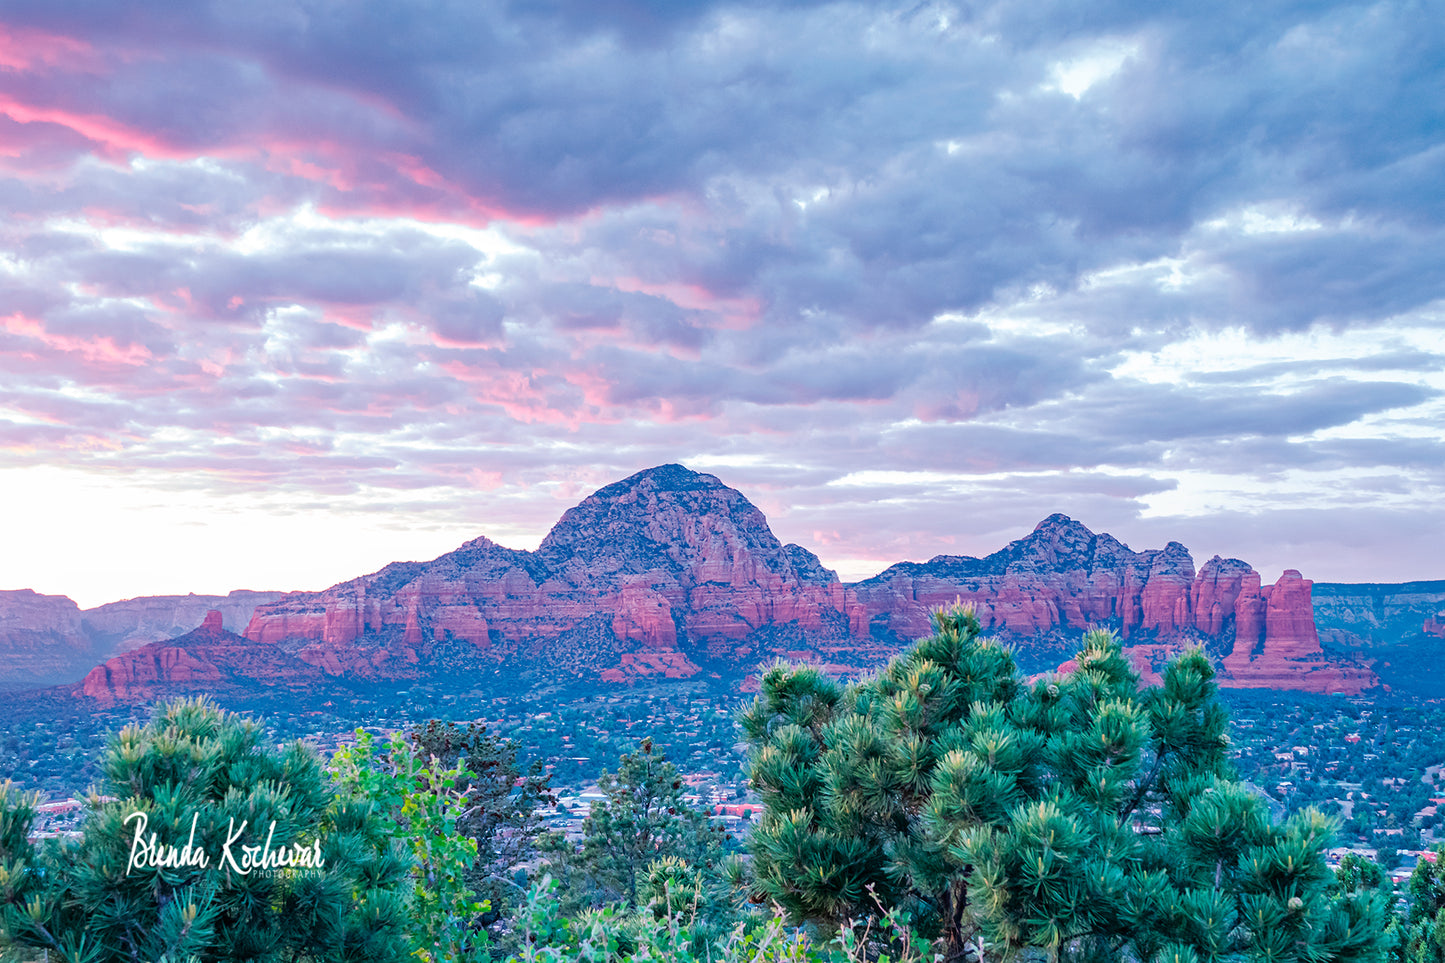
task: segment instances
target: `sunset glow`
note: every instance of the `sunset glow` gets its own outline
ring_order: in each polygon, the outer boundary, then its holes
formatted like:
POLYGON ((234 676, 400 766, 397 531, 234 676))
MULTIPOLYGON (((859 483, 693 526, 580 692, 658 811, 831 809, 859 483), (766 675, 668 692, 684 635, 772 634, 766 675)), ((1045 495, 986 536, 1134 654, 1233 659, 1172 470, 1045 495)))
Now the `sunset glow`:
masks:
POLYGON ((1179 539, 1202 561, 1214 553, 1245 558, 1271 581, 1286 567, 1323 582, 1445 578, 1445 270, 1445 32, 1408 3, 1321 3, 1274 12, 1036 3, 931 4, 349 3, 340 5, 14 1, 0 13, 0 484, 7 506, 0 586, 69 595, 84 607, 140 594, 319 588, 399 560, 431 558, 479 535, 531 549, 563 511, 596 488, 648 466, 677 461, 737 487, 766 513, 775 532, 855 580, 904 559, 991 552, 1058 511, 1143 549, 1179 539))

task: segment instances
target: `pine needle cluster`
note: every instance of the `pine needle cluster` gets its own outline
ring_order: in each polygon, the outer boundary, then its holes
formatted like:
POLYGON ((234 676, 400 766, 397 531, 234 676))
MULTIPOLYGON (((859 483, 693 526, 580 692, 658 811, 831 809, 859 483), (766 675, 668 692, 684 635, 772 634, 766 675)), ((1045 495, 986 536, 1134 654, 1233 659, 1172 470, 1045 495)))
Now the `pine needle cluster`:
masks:
POLYGON ((982 637, 972 610, 956 607, 934 613, 935 632, 860 684, 839 685, 812 668, 776 666, 762 678, 760 694, 739 720, 751 747, 749 775, 767 807, 748 844, 754 860, 754 900, 780 905, 792 921, 837 928, 885 910, 901 911, 936 942, 946 960, 994 960, 1041 952, 1053 959, 1167 961, 1371 961, 1381 959, 1388 902, 1374 890, 1341 891, 1324 861, 1333 823, 1313 810, 1274 825, 1261 799, 1239 782, 1228 758, 1227 722, 1207 658, 1196 649, 1170 661, 1161 687, 1144 689, 1112 633, 1088 632, 1071 673, 1026 683, 1007 648, 982 637))
POLYGON ((146 726, 129 726, 111 738, 103 764, 103 785, 89 796, 82 838, 35 847, 26 838, 34 813, 34 800, 0 788, 0 944, 36 948, 47 958, 77 963, 153 963, 157 961, 402 961, 408 956, 407 926, 411 863, 368 801, 334 795, 330 778, 316 753, 298 742, 280 750, 269 744, 263 729, 200 698, 163 705, 146 726), (232 836, 236 844, 318 848, 321 865, 243 872, 222 857, 232 836), (176 846, 192 841, 207 854, 206 865, 150 866, 134 862, 138 813, 145 815, 148 831, 176 846))

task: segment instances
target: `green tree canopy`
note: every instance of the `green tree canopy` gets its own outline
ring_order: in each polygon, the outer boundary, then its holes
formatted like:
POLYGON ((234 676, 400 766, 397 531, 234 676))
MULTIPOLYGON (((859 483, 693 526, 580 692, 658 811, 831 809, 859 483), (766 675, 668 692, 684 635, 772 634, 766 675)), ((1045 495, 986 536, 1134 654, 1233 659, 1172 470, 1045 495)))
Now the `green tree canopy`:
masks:
POLYGON ((34 800, 8 798, 0 810, 0 898, 3 902, 3 942, 39 948, 61 960, 142 963, 161 960, 238 961, 302 960, 399 961, 408 957, 406 933, 410 863, 366 801, 336 797, 319 756, 299 742, 278 751, 259 727, 198 698, 162 705, 148 725, 127 727, 111 739, 103 764, 103 793, 90 796, 82 839, 38 851, 25 840, 34 800), (283 851, 310 856, 291 865, 254 865, 268 852, 277 855, 283 851), (169 866, 163 848, 145 846, 150 837, 177 856, 169 866))
POLYGON ((685 874, 695 885, 709 885, 721 878, 726 832, 710 824, 708 815, 684 801, 685 787, 680 773, 647 738, 635 752, 623 754, 616 774, 604 772, 598 782, 604 798, 593 803, 584 823, 580 846, 555 837, 550 843, 549 870, 564 886, 564 909, 620 904, 628 909, 647 905, 664 880, 676 885, 685 874), (655 867, 665 857, 671 858, 655 867))
POLYGON ((1403 963, 1445 963, 1445 868, 1440 863, 1445 857, 1445 848, 1436 847, 1433 852, 1434 859, 1422 858, 1412 873, 1407 886, 1406 910, 1401 923, 1396 957, 1403 963))
POLYGON ((755 899, 776 902, 795 920, 834 926, 887 909, 902 910, 937 939, 948 960, 1004 958, 1029 946, 1087 959, 1339 961, 1379 959, 1386 907, 1374 890, 1333 891, 1323 855, 1333 824, 1313 810, 1273 825, 1260 799, 1237 782, 1227 756, 1226 714, 1217 700, 1211 664, 1195 650, 1170 662, 1161 687, 1144 690, 1111 632, 1088 632, 1070 675, 1027 683, 1007 648, 981 637, 973 611, 957 607, 934 614, 935 631, 864 682, 841 686, 812 669, 777 666, 764 675, 759 696, 739 720, 751 747, 750 776, 766 807, 748 846, 754 857, 755 899))
POLYGON ((517 761, 518 749, 514 742, 489 732, 486 726, 472 722, 464 727, 451 722, 432 720, 411 730, 410 739, 421 756, 435 758, 444 768, 461 767, 454 789, 461 797, 461 814, 456 821, 456 831, 476 842, 476 859, 464 875, 476 898, 490 906, 482 920, 490 926, 506 915, 521 891, 513 873, 535 855, 535 844, 544 827, 538 807, 556 802, 540 759, 525 769, 517 761))

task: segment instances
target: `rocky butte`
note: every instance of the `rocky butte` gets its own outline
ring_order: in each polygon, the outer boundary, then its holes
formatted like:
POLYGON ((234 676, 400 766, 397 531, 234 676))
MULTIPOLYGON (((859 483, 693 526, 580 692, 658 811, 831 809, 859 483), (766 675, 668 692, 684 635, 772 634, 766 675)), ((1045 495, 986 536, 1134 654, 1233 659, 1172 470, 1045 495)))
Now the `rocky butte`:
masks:
POLYGON ((1096 534, 1067 516, 1056 514, 1044 519, 1030 535, 984 558, 939 556, 927 563, 901 563, 849 589, 867 611, 872 632, 902 641, 927 632, 929 610, 957 599, 973 604, 985 628, 1023 646, 1051 640, 1071 642, 1094 623, 1116 629, 1141 675, 1152 682, 1169 657, 1189 643, 1201 644, 1215 658, 1223 687, 1284 688, 1329 693, 1355 694, 1378 683, 1369 668, 1353 661, 1327 658, 1315 630, 1310 582, 1290 569, 1271 587, 1246 562, 1215 556, 1197 571, 1185 546, 1171 541, 1164 549, 1135 552, 1108 534, 1096 534))
POLYGON ((925 563, 900 563, 861 583, 845 584, 802 546, 780 543, 755 505, 713 476, 666 464, 606 486, 565 513, 535 552, 508 549, 480 537, 430 562, 400 562, 317 593, 293 593, 257 607, 242 637, 185 637, 118 656, 88 676, 79 693, 108 700, 146 697, 182 680, 305 680, 308 671, 351 680, 456 677, 499 667, 615 684, 643 677, 745 676, 773 658, 808 660, 840 673, 869 668, 929 630, 928 610, 958 600, 974 604, 988 631, 1016 644, 1022 661, 1057 665, 1088 626, 1114 627, 1146 676, 1186 644, 1202 644, 1215 659, 1224 685, 1354 693, 1377 683, 1367 666, 1325 656, 1314 628, 1309 582, 1291 570, 1270 587, 1243 561, 1215 557, 1197 571, 1184 545, 1138 552, 1063 515, 1051 515, 1027 536, 984 558, 940 556, 925 563))
POLYGON ((277 646, 257 643, 223 629, 223 614, 219 609, 208 612, 199 628, 171 640, 152 643, 109 660, 87 674, 75 694, 94 699, 104 705, 147 700, 163 695, 197 694, 201 693, 249 695, 261 690, 295 689, 324 680, 324 671, 277 646))

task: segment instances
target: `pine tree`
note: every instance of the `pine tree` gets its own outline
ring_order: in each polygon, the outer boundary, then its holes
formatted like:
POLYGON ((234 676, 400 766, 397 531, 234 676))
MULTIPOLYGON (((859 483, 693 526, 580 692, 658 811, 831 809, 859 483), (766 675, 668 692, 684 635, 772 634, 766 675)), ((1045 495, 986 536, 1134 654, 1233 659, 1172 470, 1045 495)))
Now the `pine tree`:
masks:
POLYGON ((486 726, 472 723, 463 728, 451 722, 432 720, 411 730, 410 739, 420 754, 436 758, 442 767, 464 767, 465 773, 458 778, 454 789, 461 795, 462 812, 456 823, 456 831, 476 842, 476 859, 465 875, 476 899, 489 904, 481 922, 490 926, 507 915, 515 898, 523 892, 514 878, 515 870, 535 856, 536 841, 545 828, 538 807, 555 803, 549 776, 538 759, 524 771, 517 761, 518 745, 489 732, 486 726))
POLYGON ((129 726, 111 739, 103 764, 103 792, 90 795, 83 837, 75 844, 38 851, 23 841, 28 805, 6 803, 0 821, 4 941, 43 949, 47 956, 73 961, 263 961, 280 959, 399 961, 406 958, 408 863, 366 801, 336 797, 317 754, 298 742, 280 751, 269 745, 261 728, 198 698, 161 706, 146 727, 129 726), (204 852, 207 864, 151 865, 143 843, 154 833, 159 843, 183 849, 194 825, 194 849, 204 852), (243 845, 319 855, 318 865, 255 868, 243 845))
MULTIPOLYGON (((622 755, 616 775, 604 771, 598 785, 606 798, 593 803, 584 824, 580 848, 555 838, 550 841, 549 869, 567 891, 563 907, 600 906, 617 903, 628 909, 644 906, 657 889, 648 887, 649 866, 666 856, 696 869, 711 883, 721 872, 726 834, 683 799, 685 785, 675 766, 646 738, 635 752, 622 755)), ((666 880, 670 871, 663 871, 657 878, 666 880)))
POLYGON ((1088 632, 1071 674, 1025 684, 1008 649, 983 638, 971 609, 935 612, 935 630, 869 680, 842 687, 810 668, 773 667, 740 723, 751 746, 750 775, 766 809, 749 842, 754 859, 755 899, 777 902, 796 920, 834 927, 890 909, 904 912, 938 940, 948 960, 1004 958, 1030 947, 1083 959, 1225 960, 1243 955, 1270 961, 1374 960, 1380 956, 1386 906, 1373 891, 1334 892, 1322 852, 1334 827, 1317 812, 1307 811, 1282 825, 1271 825, 1261 800, 1237 783, 1227 757, 1226 715, 1217 700, 1211 665, 1198 650, 1172 660, 1160 688, 1144 690, 1111 632, 1088 632))

